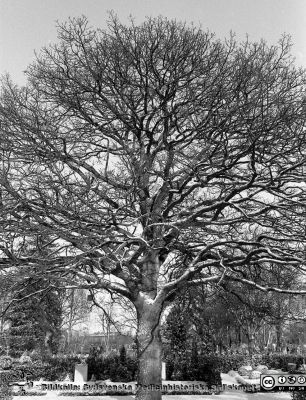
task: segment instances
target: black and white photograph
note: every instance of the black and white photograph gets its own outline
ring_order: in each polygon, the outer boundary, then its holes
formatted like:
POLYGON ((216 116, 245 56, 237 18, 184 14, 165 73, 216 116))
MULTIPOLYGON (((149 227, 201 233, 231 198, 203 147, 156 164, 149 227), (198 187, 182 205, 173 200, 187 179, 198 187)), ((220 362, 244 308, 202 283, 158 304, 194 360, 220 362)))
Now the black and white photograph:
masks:
POLYGON ((0 0, 0 400, 21 400, 30 395, 39 400, 120 400, 306 400, 306 0, 0 0))

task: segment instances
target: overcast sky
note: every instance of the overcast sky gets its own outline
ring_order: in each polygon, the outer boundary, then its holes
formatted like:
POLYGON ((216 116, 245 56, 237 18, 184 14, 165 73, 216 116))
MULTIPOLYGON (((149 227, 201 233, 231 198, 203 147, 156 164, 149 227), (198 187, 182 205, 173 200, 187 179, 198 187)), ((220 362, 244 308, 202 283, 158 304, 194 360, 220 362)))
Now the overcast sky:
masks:
POLYGON ((7 71, 16 83, 23 84, 25 80, 23 72, 34 57, 34 50, 38 51, 43 46, 56 40, 56 20, 64 21, 70 16, 86 15, 93 26, 106 27, 107 10, 113 10, 124 23, 130 14, 139 22, 143 21, 146 16, 154 16, 161 15, 191 22, 200 23, 204 29, 208 29, 214 32, 221 38, 227 37, 232 29, 240 39, 244 39, 247 32, 251 40, 266 39, 270 44, 275 44, 283 32, 291 34, 294 45, 292 53, 296 58, 296 64, 306 67, 306 0, 0 0, 0 75, 7 71))

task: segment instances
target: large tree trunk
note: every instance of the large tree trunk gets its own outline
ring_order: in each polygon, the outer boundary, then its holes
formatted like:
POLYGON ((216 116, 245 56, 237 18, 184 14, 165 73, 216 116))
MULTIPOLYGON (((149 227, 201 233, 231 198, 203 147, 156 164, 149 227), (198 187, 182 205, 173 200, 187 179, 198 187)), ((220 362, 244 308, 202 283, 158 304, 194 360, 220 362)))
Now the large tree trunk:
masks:
POLYGON ((149 297, 142 296, 135 305, 136 305, 138 319, 137 334, 138 370, 137 389, 136 400, 161 400, 161 387, 162 383, 161 378, 162 344, 160 334, 160 325, 161 306, 157 304, 149 297))

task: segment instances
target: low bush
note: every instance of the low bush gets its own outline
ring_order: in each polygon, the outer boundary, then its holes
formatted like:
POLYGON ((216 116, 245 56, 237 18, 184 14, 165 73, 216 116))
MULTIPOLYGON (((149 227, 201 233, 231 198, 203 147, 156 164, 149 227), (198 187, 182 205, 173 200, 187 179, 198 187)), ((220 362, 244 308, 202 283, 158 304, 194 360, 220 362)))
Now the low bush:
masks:
POLYGON ((217 359, 218 357, 218 362, 222 372, 226 373, 231 370, 236 370, 237 372, 239 368, 243 365, 247 365, 251 362, 249 356, 246 356, 242 354, 224 354, 222 355, 216 355, 217 359))
POLYGON ((237 377, 239 375, 237 371, 232 370, 231 369, 228 373, 229 376, 233 377, 237 377))
POLYGON ((238 372, 240 376, 248 376, 251 371, 252 371, 252 367, 248 365, 244 366, 239 367, 238 372))
POLYGON ((120 355, 112 354, 106 356, 101 352, 97 351, 97 349, 93 348, 90 353, 87 359, 88 369, 88 373, 89 379, 93 374, 97 380, 105 380, 109 379, 113 382, 128 382, 136 380, 137 372, 137 362, 135 359, 128 356, 127 357, 122 350, 120 355))
POLYGON ((9 356, 3 355, 5 356, 0 356, 0 369, 6 370, 11 368, 12 366, 13 361, 11 357, 9 356))
MULTIPOLYGON (((169 380, 192 380, 196 379, 205 381, 209 385, 218 385, 221 381, 220 372, 227 373, 230 371, 240 371, 244 376, 249 376, 252 370, 259 370, 259 372, 264 373, 268 370, 288 370, 288 364, 292 363, 296 364, 297 370, 303 363, 303 357, 298 355, 278 353, 266 354, 257 354, 251 357, 247 355, 237 354, 222 354, 222 355, 211 353, 198 355, 196 364, 197 370, 187 357, 181 363, 175 363, 175 359, 168 358, 166 366, 166 378, 169 380), (243 366, 248 366, 253 369, 243 368, 243 366)), ((252 377, 258 377, 259 373, 252 372, 252 377)))
POLYGON ((306 391, 302 391, 298 392, 293 392, 291 395, 293 400, 306 400, 306 391))
POLYGON ((65 379, 68 374, 72 380, 74 376, 75 364, 81 363, 81 357, 72 355, 67 356, 61 355, 57 355, 57 356, 49 358, 49 360, 46 360, 47 366, 44 371, 43 378, 50 381, 61 380, 65 379))
POLYGON ((257 365, 256 367, 256 371, 258 371, 264 374, 264 372, 265 374, 267 370, 268 372, 268 367, 265 365, 257 365))
POLYGON ((21 362, 15 360, 13 363, 12 370, 18 377, 19 378, 14 380, 38 380, 43 374, 45 370, 46 366, 40 362, 36 362, 29 364, 19 363, 21 362))
POLYGON ((221 367, 220 358, 213 354, 210 355, 205 355, 199 356, 199 380, 204 381, 209 389, 214 386, 222 386, 221 373, 221 367))
POLYGON ((13 362, 12 370, 20 377, 24 379, 31 380, 38 380, 42 378, 48 381, 61 381, 68 375, 73 379, 75 364, 81 362, 80 357, 76 356, 67 356, 59 355, 57 356, 49 357, 44 360, 44 362, 40 360, 36 360, 31 363, 22 363, 17 360, 13 362))
POLYGON ((250 365, 254 370, 258 367, 261 368, 265 367, 270 370, 272 369, 277 370, 281 369, 284 370, 288 370, 288 364, 291 363, 297 364, 296 365, 297 370, 303 363, 303 357, 300 355, 277 353, 272 353, 270 354, 257 354, 251 357, 240 354, 229 354, 216 355, 214 354, 210 355, 208 354, 203 357, 213 357, 218 367, 222 372, 227 373, 232 370, 238 371, 241 366, 246 366, 250 365))
POLYGON ((254 370, 250 372, 248 376, 249 376, 249 379, 260 379, 261 372, 256 370, 254 370))
POLYGON ((296 365, 297 370, 303 363, 303 356, 299 355, 289 354, 277 353, 273 353, 271 354, 263 355, 262 358, 263 364, 267 365, 269 369, 277 369, 288 370, 288 364, 291 363, 297 364, 296 365))
POLYGON ((22 374, 20 372, 13 370, 3 370, 5 371, 0 371, 0 385, 5 384, 9 384, 9 383, 14 381, 19 380, 22 378, 22 374))
POLYGON ((12 391, 11 387, 8 386, 8 384, 0 382, 0 399, 3 400, 9 400, 13 399, 12 391))
POLYGON ((198 355, 197 360, 197 370, 195 370, 195 366, 191 364, 189 360, 185 360, 179 364, 175 364, 170 361, 167 362, 166 375, 166 380, 198 380, 203 381, 207 384, 208 388, 221 385, 221 364, 222 366, 221 358, 217 355, 210 353, 211 354, 198 355))

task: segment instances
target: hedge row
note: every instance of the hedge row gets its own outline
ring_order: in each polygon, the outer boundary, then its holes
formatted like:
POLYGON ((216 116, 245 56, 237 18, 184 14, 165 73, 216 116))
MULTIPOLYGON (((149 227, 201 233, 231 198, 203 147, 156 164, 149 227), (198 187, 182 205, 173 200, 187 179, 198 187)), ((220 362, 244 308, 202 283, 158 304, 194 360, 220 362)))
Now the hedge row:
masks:
POLYGON ((48 381, 63 380, 68 374, 71 379, 73 379, 75 364, 81 362, 80 358, 76 356, 54 356, 56 357, 51 357, 43 361, 37 360, 30 362, 22 363, 17 360, 13 360, 12 364, 8 370, 3 371, 1 379, 6 380, 6 374, 9 381, 16 380, 24 379, 33 380, 39 380, 41 377, 48 381))
POLYGON ((297 370, 304 362, 303 357, 298 355, 286 355, 282 353, 277 353, 261 355, 256 355, 251 358, 240 354, 234 355, 217 355, 213 353, 207 354, 199 355, 196 363, 191 360, 180 360, 180 364, 176 364, 169 359, 167 363, 166 374, 167 379, 172 380, 180 379, 187 380, 202 380, 207 382, 208 386, 213 385, 218 385, 220 382, 220 372, 228 373, 231 370, 238 370, 243 365, 250 365, 254 368, 259 365, 265 365, 270 369, 283 369, 284 371, 288 370, 288 363, 295 363, 297 370))
POLYGON ((288 363, 292 363, 296 364, 297 370, 304 362, 305 364, 303 356, 299 355, 286 354, 278 353, 272 353, 274 354, 267 355, 263 355, 261 359, 261 364, 266 365, 271 369, 279 369, 288 370, 288 363))
MULTIPOLYGON (((234 355, 217 355, 212 353, 200 355, 193 362, 176 364, 168 360, 166 369, 167 379, 200 380, 204 381, 209 385, 218 385, 221 383, 220 376, 220 372, 227 372, 231 370, 237 370, 243 365, 250 365, 255 368, 258 365, 265 365, 270 369, 279 369, 288 370, 288 363, 293 363, 297 365, 297 370, 304 361, 303 357, 298 355, 275 353, 267 355, 257 355, 250 358, 240 354, 234 355)), ((106 357, 101 354, 93 351, 87 359, 89 373, 88 376, 89 380, 93 374, 97 380, 104 380, 109 379, 115 382, 129 382, 137 379, 137 361, 133 358, 126 356, 125 352, 123 349, 119 355, 110 355, 106 357)), ((73 379, 75 364, 82 362, 78 356, 57 356, 51 357, 43 362, 39 360, 24 364, 14 361, 10 370, 18 377, 26 378, 30 380, 37 380, 41 378, 52 381, 61 380, 68 376, 73 379)), ((3 375, 2 382, 6 379, 3 375)))
MULTIPOLYGON (((304 362, 303 356, 297 355, 279 353, 263 354, 264 355, 257 354, 252 357, 246 356, 240 354, 234 355, 217 355, 212 353, 210 354, 206 354, 199 356, 199 369, 208 364, 211 368, 220 370, 222 372, 226 373, 231 370, 237 370, 243 365, 250 365, 254 368, 258 365, 266 365, 270 369, 279 369, 288 370, 288 364, 293 363, 297 365, 297 370, 304 362)), ((188 366, 187 362, 186 365, 182 364, 181 366, 181 370, 189 370, 194 367, 194 365, 188 366)))
POLYGON ((3 400, 10 400, 13 398, 12 394, 12 390, 9 384, 12 380, 13 379, 11 375, 10 371, 0 371, 0 399, 3 400))
POLYGON ((0 383, 0 399, 3 400, 12 400, 13 398, 12 393, 12 389, 6 384, 0 383))
POLYGON ((303 391, 299 392, 293 392, 291 395, 293 400, 306 400, 306 391, 301 392, 303 391))
POLYGON ((205 355, 200 355, 190 360, 179 358, 177 362, 175 359, 168 359, 166 366, 166 379, 169 380, 185 380, 183 381, 194 380, 203 381, 207 384, 208 388, 221 385, 221 372, 223 372, 221 366, 221 358, 214 354, 209 354, 205 355))
POLYGON ((87 360, 88 368, 88 375, 90 379, 93 375, 98 380, 104 380, 109 379, 113 382, 128 382, 133 381, 137 379, 137 360, 126 355, 126 352, 124 346, 120 350, 120 355, 111 354, 105 357, 102 352, 97 351, 95 348, 92 349, 87 360))

